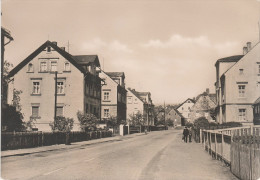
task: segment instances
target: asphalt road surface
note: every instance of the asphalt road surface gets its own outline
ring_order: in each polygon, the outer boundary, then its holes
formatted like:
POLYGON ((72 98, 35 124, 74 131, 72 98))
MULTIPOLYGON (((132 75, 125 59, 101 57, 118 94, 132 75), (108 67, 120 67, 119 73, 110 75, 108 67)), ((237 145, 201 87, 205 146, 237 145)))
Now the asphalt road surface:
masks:
POLYGON ((205 152, 200 144, 193 143, 184 143, 181 139, 181 130, 167 130, 169 131, 152 132, 146 135, 141 133, 137 136, 126 136, 113 141, 96 144, 82 146, 78 148, 70 149, 65 149, 20 156, 15 156, 2 158, 1 175, 2 179, 32 179, 43 180, 60 179, 64 180, 69 179, 100 180, 162 180, 185 180, 189 179, 200 180, 208 180, 212 179, 227 180, 236 179, 225 166, 218 161, 213 159, 205 152))

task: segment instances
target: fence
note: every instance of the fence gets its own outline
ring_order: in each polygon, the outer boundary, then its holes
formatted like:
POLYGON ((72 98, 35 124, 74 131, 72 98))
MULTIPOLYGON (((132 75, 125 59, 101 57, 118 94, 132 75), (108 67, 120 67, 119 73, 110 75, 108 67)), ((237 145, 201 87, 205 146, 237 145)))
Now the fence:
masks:
POLYGON ((250 127, 245 127, 235 128, 216 130, 201 130, 200 137, 205 149, 211 156, 224 162, 228 165, 230 165, 231 172, 235 175, 241 179, 246 180, 254 180, 260 178, 260 126, 254 126, 250 127))
MULTIPOLYGON (((2 136, 1 141, 1 150, 20 149, 24 148, 28 148, 58 144, 65 144, 66 140, 66 132, 13 132, 2 132, 1 135, 2 136)), ((85 141, 93 139, 97 139, 107 137, 111 137, 113 132, 109 131, 94 131, 92 132, 70 132, 69 135, 70 142, 74 142, 85 141)))

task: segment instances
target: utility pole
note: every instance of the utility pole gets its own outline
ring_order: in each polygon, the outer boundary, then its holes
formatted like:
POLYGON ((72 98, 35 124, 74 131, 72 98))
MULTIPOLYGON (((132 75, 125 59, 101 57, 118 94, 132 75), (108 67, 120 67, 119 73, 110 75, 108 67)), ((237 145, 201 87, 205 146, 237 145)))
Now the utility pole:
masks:
POLYGON ((54 122, 56 118, 56 115, 57 111, 56 113, 57 109, 56 111, 57 107, 56 108, 57 104, 57 71, 55 71, 55 96, 54 109, 54 122))

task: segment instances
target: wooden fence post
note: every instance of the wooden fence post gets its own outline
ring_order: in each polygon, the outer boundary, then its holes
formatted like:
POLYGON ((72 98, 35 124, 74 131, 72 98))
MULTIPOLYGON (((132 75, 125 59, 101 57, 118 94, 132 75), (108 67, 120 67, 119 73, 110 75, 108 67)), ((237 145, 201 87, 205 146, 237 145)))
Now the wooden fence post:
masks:
MULTIPOLYGON (((224 135, 222 130, 221 135, 221 160, 223 163, 224 158, 223 160, 223 155, 224 141, 224 135)), ((231 138, 232 140, 232 135, 231 138)), ((231 148, 230 147, 230 149, 231 149, 231 148)))
POLYGON ((215 159, 217 159, 217 133, 215 131, 215 159))
POLYGON ((200 129, 200 143, 202 143, 202 129, 200 129))

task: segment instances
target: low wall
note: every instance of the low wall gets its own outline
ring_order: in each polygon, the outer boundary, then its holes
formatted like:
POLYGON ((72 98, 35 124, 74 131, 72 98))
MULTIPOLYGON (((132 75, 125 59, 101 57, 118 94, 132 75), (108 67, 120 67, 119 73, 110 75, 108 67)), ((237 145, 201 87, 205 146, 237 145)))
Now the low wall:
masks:
MULTIPOLYGON (((17 149, 28 148, 58 144, 65 144, 66 140, 66 132, 13 132, 2 132, 1 135, 1 150, 6 150, 17 149)), ((112 137, 112 132, 110 131, 98 131, 88 132, 74 131, 69 133, 69 141, 72 142, 87 141, 87 140, 103 138, 108 137, 112 137)))

